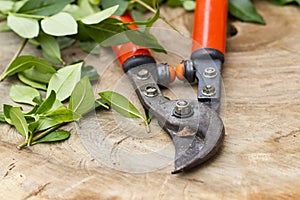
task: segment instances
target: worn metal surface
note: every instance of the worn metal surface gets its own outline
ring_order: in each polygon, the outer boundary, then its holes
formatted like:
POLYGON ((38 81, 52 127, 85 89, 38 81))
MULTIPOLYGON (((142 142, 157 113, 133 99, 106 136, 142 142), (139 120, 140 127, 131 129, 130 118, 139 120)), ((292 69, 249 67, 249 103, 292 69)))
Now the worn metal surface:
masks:
MULTIPOLYGON (((144 107, 148 109, 156 118, 161 127, 169 134, 172 139, 176 151, 175 162, 175 170, 171 173, 175 174, 183 171, 187 171, 194 167, 196 167, 214 156, 221 147, 224 137, 225 132, 223 123, 222 121, 216 112, 197 100, 184 100, 191 107, 188 113, 181 115, 176 112, 176 105, 179 100, 167 100, 163 95, 157 85, 159 78, 156 64, 149 63, 151 64, 146 64, 130 69, 127 73, 131 81, 138 96, 144 107), (139 77, 139 73, 146 70, 149 71, 151 75, 146 79, 142 79, 139 77)), ((184 96, 179 99, 185 98, 184 96)))

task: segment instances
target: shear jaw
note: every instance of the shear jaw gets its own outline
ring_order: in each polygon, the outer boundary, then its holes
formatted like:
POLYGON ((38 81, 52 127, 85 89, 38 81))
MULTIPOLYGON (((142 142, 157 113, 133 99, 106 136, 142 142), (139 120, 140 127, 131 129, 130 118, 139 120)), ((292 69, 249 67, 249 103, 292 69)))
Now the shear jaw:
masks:
MULTIPOLYGON (((192 100, 167 100, 162 94, 157 84, 162 82, 160 78, 159 66, 153 62, 148 64, 141 65, 126 71, 131 80, 138 96, 143 106, 151 112, 157 119, 160 125, 170 136, 175 147, 175 170, 171 173, 174 174, 188 170, 204 162, 216 154, 222 143, 224 136, 224 125, 217 113, 202 103, 192 100)), ((164 86, 166 86, 166 82, 164 81, 164 86)))

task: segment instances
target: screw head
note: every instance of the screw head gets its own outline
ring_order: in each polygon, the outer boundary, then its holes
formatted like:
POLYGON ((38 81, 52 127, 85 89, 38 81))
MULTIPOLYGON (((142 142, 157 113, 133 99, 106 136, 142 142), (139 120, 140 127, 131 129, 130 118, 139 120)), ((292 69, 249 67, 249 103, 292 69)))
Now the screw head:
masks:
POLYGON ((203 76, 207 78, 213 78, 217 76, 217 72, 215 68, 213 67, 208 67, 204 69, 203 76))
POLYGON ((215 87, 211 85, 207 85, 203 87, 202 90, 202 94, 206 96, 211 97, 211 96, 215 95, 216 91, 215 87))
POLYGON ((137 78, 141 80, 147 80, 150 76, 150 74, 148 70, 146 69, 142 69, 138 71, 137 74, 137 78))
POLYGON ((148 86, 146 87, 144 92, 145 96, 150 97, 154 97, 158 95, 158 91, 156 87, 152 86, 148 86))
POLYGON ((175 104, 175 114, 177 114, 179 116, 186 116, 190 114, 191 114, 192 110, 192 108, 190 104, 190 103, 185 100, 178 100, 175 104))

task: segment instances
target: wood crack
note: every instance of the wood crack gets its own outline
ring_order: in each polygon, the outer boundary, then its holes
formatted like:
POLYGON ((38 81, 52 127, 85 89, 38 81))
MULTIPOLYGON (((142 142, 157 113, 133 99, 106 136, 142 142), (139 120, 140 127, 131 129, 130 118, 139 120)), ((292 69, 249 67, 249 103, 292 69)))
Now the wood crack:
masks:
POLYGON ((23 200, 26 200, 30 198, 38 195, 44 191, 46 187, 51 183, 49 182, 45 184, 40 186, 35 190, 30 193, 30 194, 23 198, 23 200))

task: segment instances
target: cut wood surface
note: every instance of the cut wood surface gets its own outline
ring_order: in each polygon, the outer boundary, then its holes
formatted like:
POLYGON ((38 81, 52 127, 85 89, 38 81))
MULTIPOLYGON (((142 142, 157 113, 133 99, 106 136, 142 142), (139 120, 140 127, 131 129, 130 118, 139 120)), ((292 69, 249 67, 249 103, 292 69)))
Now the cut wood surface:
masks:
MULTIPOLYGON (((78 124, 72 124, 63 128, 71 131, 72 135, 70 139, 62 143, 37 145, 17 151, 16 146, 22 142, 22 138, 11 126, 0 124, 0 199, 211 199, 300 199, 300 52, 300 8, 295 6, 277 7, 266 1, 255 1, 256 8, 263 16, 267 24, 266 26, 235 21, 229 22, 237 31, 236 35, 228 37, 226 60, 223 70, 223 102, 221 116, 225 123, 226 133, 224 144, 219 154, 212 160, 189 173, 172 175, 174 149, 168 136, 160 129, 155 120, 151 123, 151 133, 147 135, 143 123, 139 120, 128 119, 110 111, 98 111, 89 115, 78 124)), ((158 62, 169 62, 172 66, 182 59, 189 58, 193 13, 188 13, 181 9, 162 8, 162 14, 186 36, 181 36, 160 20, 154 25, 159 28, 152 31, 170 53, 166 55, 154 53, 158 62)), ((83 58, 87 63, 96 67, 102 79, 94 86, 96 98, 98 92, 110 89, 121 93, 129 98, 141 108, 128 80, 119 67, 110 49, 102 49, 100 56, 88 55, 76 47, 63 51, 63 58, 68 63, 83 58)), ((20 39, 13 33, 5 32, 0 34, 0 59, 1 71, 8 64, 21 43, 20 39)), ((191 87, 177 81, 163 93, 172 98, 196 98, 196 86, 191 87)), ((0 83, 0 104, 13 103, 9 98, 9 89, 12 84, 20 84, 14 77, 0 83)), ((23 53, 41 56, 40 51, 28 44, 23 53)))

